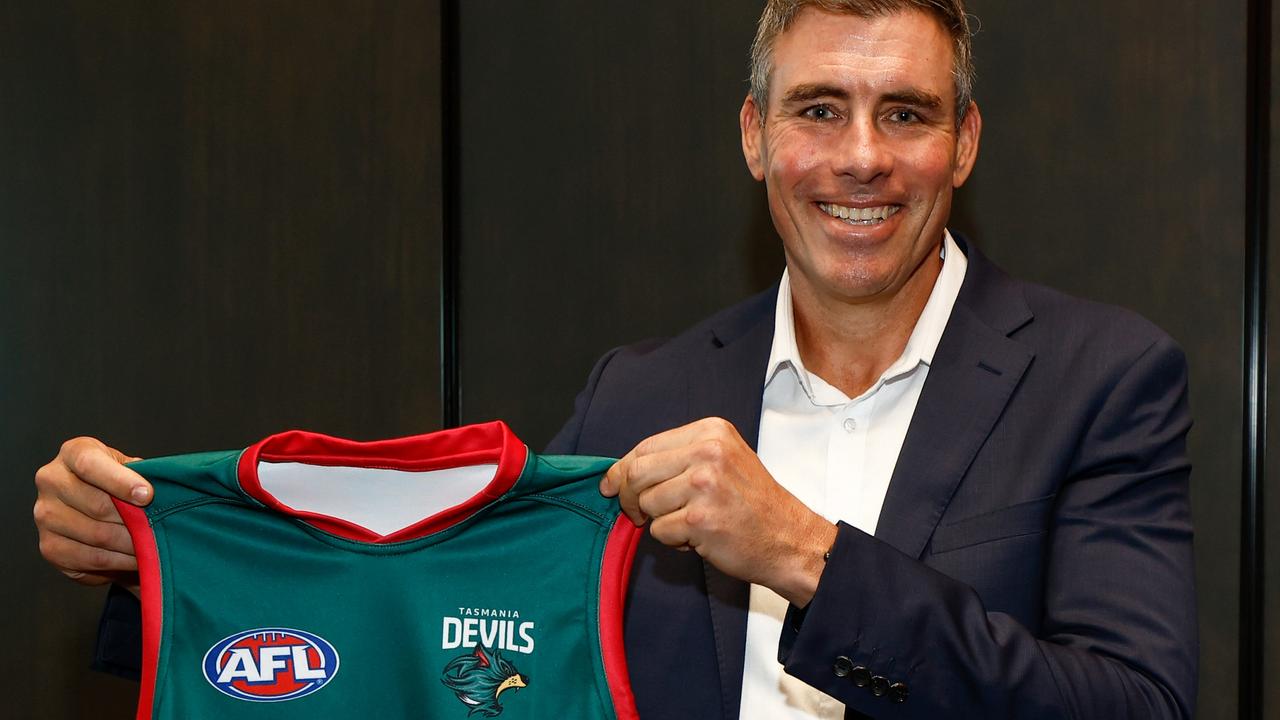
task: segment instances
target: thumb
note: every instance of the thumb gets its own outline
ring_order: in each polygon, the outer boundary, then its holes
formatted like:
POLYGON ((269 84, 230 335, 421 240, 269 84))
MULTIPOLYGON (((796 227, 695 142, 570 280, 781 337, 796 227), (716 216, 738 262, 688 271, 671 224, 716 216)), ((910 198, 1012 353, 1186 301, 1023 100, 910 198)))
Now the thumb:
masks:
POLYGON ((622 484, 621 473, 618 469, 620 464, 616 463, 601 477, 599 484, 599 492, 606 497, 614 497, 618 495, 622 484))

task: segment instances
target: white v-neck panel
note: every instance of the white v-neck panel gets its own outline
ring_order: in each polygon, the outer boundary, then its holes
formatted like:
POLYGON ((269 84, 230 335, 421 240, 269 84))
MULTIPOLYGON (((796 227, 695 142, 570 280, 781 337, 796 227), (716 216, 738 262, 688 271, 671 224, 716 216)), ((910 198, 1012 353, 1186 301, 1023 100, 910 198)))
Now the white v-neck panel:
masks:
POLYGON ((264 462, 257 463, 258 478, 262 489, 293 510, 330 516, 358 525, 381 535, 389 535, 449 508, 462 504, 479 493, 491 483, 498 469, 498 464, 482 464, 427 471, 407 471, 390 469, 318 465, 294 462, 264 462))

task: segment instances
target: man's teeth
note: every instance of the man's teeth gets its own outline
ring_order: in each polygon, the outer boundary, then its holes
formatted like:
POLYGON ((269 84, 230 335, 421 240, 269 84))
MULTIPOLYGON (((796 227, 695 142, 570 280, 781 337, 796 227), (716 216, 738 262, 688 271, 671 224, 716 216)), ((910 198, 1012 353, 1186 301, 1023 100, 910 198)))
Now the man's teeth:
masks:
POLYGON ((833 217, 843 219, 852 223, 865 224, 873 224, 882 222, 898 212, 901 208, 896 205, 862 208, 854 208, 826 203, 819 203, 819 207, 825 212, 833 217))

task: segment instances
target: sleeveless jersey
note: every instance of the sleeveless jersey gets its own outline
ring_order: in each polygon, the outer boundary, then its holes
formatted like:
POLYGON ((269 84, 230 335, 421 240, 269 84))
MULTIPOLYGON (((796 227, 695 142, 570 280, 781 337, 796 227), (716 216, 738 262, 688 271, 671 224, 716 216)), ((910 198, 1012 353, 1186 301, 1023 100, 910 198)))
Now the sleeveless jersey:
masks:
POLYGON ((274 435, 242 451, 192 454, 131 463, 156 488, 153 502, 144 509, 116 503, 134 541, 142 580, 143 666, 138 718, 482 718, 636 718, 622 647, 622 606, 638 531, 596 487, 612 459, 534 455, 500 421, 407 438, 365 443, 296 431, 274 435))

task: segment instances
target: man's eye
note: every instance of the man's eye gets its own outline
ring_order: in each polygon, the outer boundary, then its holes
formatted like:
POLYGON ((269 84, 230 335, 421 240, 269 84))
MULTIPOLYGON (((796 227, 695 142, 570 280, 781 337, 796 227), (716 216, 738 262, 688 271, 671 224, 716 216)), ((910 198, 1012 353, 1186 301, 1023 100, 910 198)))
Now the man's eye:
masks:
POLYGON ((808 108, 804 111, 804 115, 810 119, 821 120, 828 120, 836 117, 836 113, 829 106, 823 105, 819 105, 808 108))
POLYGON ((890 118, 891 121, 897 123, 913 123, 921 120, 920 116, 916 113, 910 110, 902 109, 891 111, 890 118))

